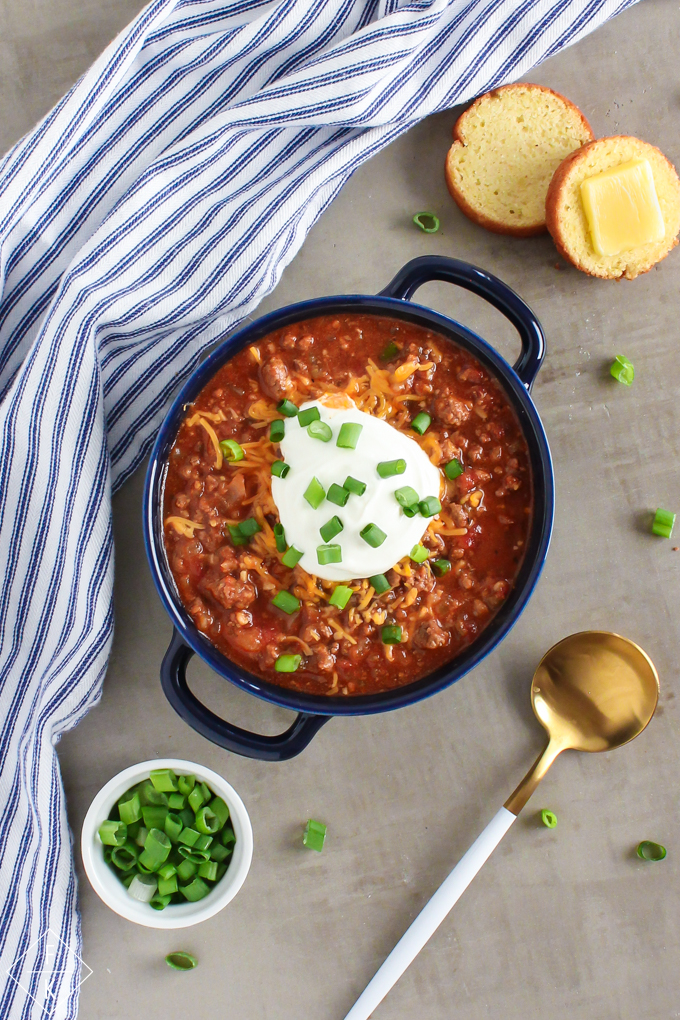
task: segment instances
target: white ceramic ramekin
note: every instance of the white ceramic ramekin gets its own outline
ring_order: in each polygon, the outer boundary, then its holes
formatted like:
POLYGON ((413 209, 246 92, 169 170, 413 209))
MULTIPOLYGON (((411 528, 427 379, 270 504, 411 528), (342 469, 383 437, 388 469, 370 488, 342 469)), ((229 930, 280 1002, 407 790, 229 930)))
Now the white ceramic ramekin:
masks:
POLYGON ((179 759, 165 758, 139 763, 124 770, 111 779, 98 793, 91 804, 83 823, 81 845, 83 863, 89 881, 102 900, 114 911, 124 918, 144 926, 161 929, 173 929, 191 926, 209 918, 226 906, 240 889, 248 873, 252 858, 253 842, 251 823, 243 802, 231 785, 215 772, 199 764, 179 759), (151 769, 168 768, 179 774, 194 774, 201 781, 205 782, 215 794, 223 798, 229 808, 236 839, 235 847, 226 873, 206 897, 198 901, 168 906, 160 912, 130 897, 126 888, 104 860, 103 847, 98 835, 99 826, 108 816, 122 794, 137 783, 149 777, 151 769))

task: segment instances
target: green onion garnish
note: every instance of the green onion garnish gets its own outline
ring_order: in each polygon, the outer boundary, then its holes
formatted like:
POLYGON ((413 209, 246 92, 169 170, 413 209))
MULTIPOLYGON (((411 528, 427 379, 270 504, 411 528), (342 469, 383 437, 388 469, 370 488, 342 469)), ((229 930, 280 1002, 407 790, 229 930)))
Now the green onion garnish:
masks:
POLYGON ((422 436, 431 424, 431 416, 424 412, 420 412, 413 420, 410 427, 422 436))
POLYGON ((441 512, 442 507, 438 498, 433 496, 428 496, 418 503, 420 514, 424 517, 431 517, 441 512))
POLYGON ((168 807, 174 811, 181 810, 186 807, 186 796, 178 792, 170 794, 168 798, 168 807))
POLYGON ((232 541, 235 546, 239 546, 246 545, 248 541, 248 537, 241 532, 240 525, 229 525, 228 527, 232 541))
POLYGON ((271 422, 269 436, 271 442, 279 442, 284 438, 285 432, 285 421, 282 419, 276 419, 271 422))
POLYGON ((370 577, 369 579, 369 583, 374 589, 376 594, 379 595, 385 592, 392 587, 384 574, 378 574, 370 577))
POLYGON ((317 509, 324 500, 326 493, 318 479, 313 477, 303 495, 305 499, 313 509, 317 509))
POLYGON ((451 568, 451 564, 449 560, 445 558, 441 558, 434 561, 432 565, 435 572, 440 576, 445 575, 451 568))
MULTIPOLYGON (((219 830, 224 823, 220 823, 218 816, 214 813, 209 805, 205 805, 196 812, 195 821, 196 827, 203 836, 210 836, 219 830)), ((198 850, 200 840, 194 845, 198 850)), ((207 846, 201 846, 200 849, 207 850, 207 846)), ((211 840, 207 840, 209 847, 211 840)))
POLYGON ((198 869, 198 876, 213 882, 216 880, 217 876, 218 863, 215 861, 206 861, 201 864, 198 869))
POLYGON ((144 903, 149 903, 156 892, 157 886, 157 881, 155 876, 146 874, 135 874, 128 888, 128 894, 134 899, 144 903))
POLYGON ((276 409, 287 417, 294 417, 298 415, 299 409, 296 405, 287 399, 282 399, 277 405, 276 409))
POLYGON ((418 213, 413 216, 413 221, 416 226, 426 233, 434 233, 438 231, 440 226, 440 222, 436 215, 430 212, 423 211, 418 213))
POLYGON ((157 769, 150 772, 150 780, 155 790, 162 793, 170 792, 174 792, 178 790, 178 785, 177 778, 173 770, 169 769, 157 769))
POLYGON ((419 496, 413 488, 409 486, 404 486, 395 490, 394 495, 397 501, 402 508, 417 506, 419 502, 419 496))
POLYGON ((343 484, 344 489, 351 493, 362 496, 366 490, 366 483, 356 479, 351 476, 348 476, 343 484))
POLYGON ((234 440, 229 439, 220 441, 219 446, 226 460, 230 462, 236 462, 244 459, 245 453, 241 446, 234 440))
POLYGON ((273 605, 289 615, 299 610, 301 604, 298 598, 286 590, 280 590, 277 594, 271 601, 273 605))
POLYGON ((652 533, 658 536, 670 539, 676 518, 676 514, 667 511, 660 508, 656 510, 652 526, 652 533))
POLYGON ((197 865, 187 859, 181 861, 177 866, 177 873, 179 881, 186 882, 196 874, 197 870, 197 865))
POLYGON ((412 549, 409 555, 412 560, 417 563, 423 563, 428 557, 428 550, 421 544, 417 544, 412 549))
POLYGON ((639 858, 646 861, 657 862, 663 860, 667 854, 666 848, 660 844, 650 841, 642 841, 638 846, 636 851, 639 858))
POLYGON ((634 366, 624 355, 617 355, 611 366, 610 371, 611 375, 618 381, 628 386, 632 385, 634 377, 634 366))
POLYGON ((176 873, 167 878, 158 877, 158 896, 170 896, 178 891, 178 881, 176 873))
POLYGON ((127 838, 127 825, 121 821, 117 821, 107 820, 100 825, 98 832, 101 842, 105 845, 119 847, 125 843, 127 838))
POLYGON ((444 472, 447 478, 453 480, 463 473, 464 469, 459 460, 453 459, 444 466, 444 472))
POLYGON ((306 824, 305 831, 303 837, 303 845, 318 852, 322 851, 324 846, 327 828, 324 824, 310 818, 306 824))
POLYGON ((345 422, 341 426, 336 443, 339 448, 355 449, 357 445, 363 426, 357 423, 345 422))
POLYGON ((417 503, 415 506, 411 506, 403 507, 402 510, 403 514, 408 518, 414 518, 418 512, 418 508, 417 503))
POLYGON ((319 528, 322 539, 327 543, 343 530, 343 525, 340 519, 336 515, 319 528))
POLYGON ((142 811, 144 822, 144 827, 149 830, 153 828, 164 828, 165 819, 169 810, 163 806, 149 805, 143 807, 142 811))
POLYGON ((283 565, 292 569, 300 560, 303 556, 305 554, 293 546, 290 546, 285 553, 282 558, 283 565))
POLYGON ((285 654, 287 655, 282 655, 277 658, 274 667, 277 672, 289 673, 297 671, 302 660, 302 656, 298 654, 285 654))
POLYGON ((374 548, 381 546, 386 539, 386 535, 378 526, 373 523, 368 523, 360 532, 360 537, 368 544, 374 548))
POLYGON ((327 443, 332 437, 332 429, 326 422, 320 421, 313 421, 309 426, 307 430, 310 437, 327 443))
POLYGON ((122 846, 113 848, 111 852, 111 862, 119 871, 128 872, 136 865, 139 854, 139 848, 133 843, 127 842, 122 846))
POLYGON ((177 814, 171 811, 169 811, 164 820, 164 830, 172 842, 177 842, 180 835, 184 827, 183 819, 177 814))
POLYGON ((165 958, 166 964, 174 970, 187 971, 195 968, 198 964, 197 959, 189 953, 182 951, 169 953, 165 958))
POLYGON ((382 360, 390 360, 396 356, 400 353, 400 347, 396 343, 392 341, 385 348, 380 356, 382 360))
POLYGON ((137 790, 132 790, 125 794, 123 798, 118 801, 118 809, 121 821, 129 827, 142 818, 142 812, 140 799, 137 790))
POLYGON ((188 901, 195 902, 207 896, 210 890, 208 886, 199 877, 194 877, 190 884, 185 886, 180 886, 180 891, 188 901))
POLYGON ((400 474, 403 474, 406 468, 406 461, 403 459, 397 459, 392 461, 380 462, 377 466, 377 472, 381 478, 385 478, 400 474))
POLYGON ((342 553, 340 544, 327 544, 318 546, 316 550, 318 563, 321 565, 325 565, 333 563, 338 563, 342 561, 342 553))
POLYGON ((387 625, 382 627, 381 632, 381 637, 383 644, 398 644, 401 642, 402 634, 402 628, 398 625, 387 625))
POLYGON ((341 585, 337 585, 334 590, 329 600, 329 604, 337 607, 341 610, 345 608, 353 593, 352 589, 346 586, 341 585))
POLYGON ((557 824, 557 816, 551 811, 547 809, 541 809, 541 819, 544 825, 549 828, 555 828, 557 824))
POLYGON ((273 530, 277 551, 283 553, 286 551, 287 545, 285 537, 285 531, 282 524, 279 523, 274 525, 273 530))
POLYGON ((196 784, 196 779, 194 775, 182 775, 178 777, 178 787, 181 794, 188 796, 191 792, 196 784))
POLYGON ((348 490, 345 486, 340 486, 335 483, 332 483, 326 496, 329 501, 341 507, 345 506, 348 500, 350 492, 348 490))
POLYGON ((301 427, 308 427, 312 422, 320 419, 320 412, 318 407, 312 407, 299 411, 298 420, 301 427))
POLYGON ((242 535, 248 538, 263 530, 258 521, 254 518, 249 518, 239 523, 238 528, 242 535))
POLYGON ((275 460, 271 466, 271 471, 272 475, 283 478, 286 477, 290 470, 290 465, 280 460, 275 460))

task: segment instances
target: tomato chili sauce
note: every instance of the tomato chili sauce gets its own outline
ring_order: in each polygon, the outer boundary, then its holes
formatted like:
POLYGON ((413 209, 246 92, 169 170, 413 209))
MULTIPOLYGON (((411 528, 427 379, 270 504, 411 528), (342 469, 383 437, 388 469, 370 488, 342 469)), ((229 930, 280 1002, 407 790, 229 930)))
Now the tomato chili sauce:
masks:
POLYGON ((468 352, 445 337, 406 321, 365 314, 320 316, 276 331, 230 358, 188 408, 170 456, 164 494, 165 549, 181 600, 197 627, 231 661, 272 683, 315 695, 352 696, 378 693, 416 681, 455 656, 481 633, 507 597, 520 567, 531 521, 532 485, 526 444, 512 406, 488 370, 468 352), (344 610, 327 603, 337 583, 283 566, 272 528, 280 521, 271 491, 271 463, 281 458, 279 445, 268 439, 271 421, 282 416, 275 407, 284 397, 297 405, 333 393, 348 393, 360 410, 377 415, 410 436, 442 470, 441 513, 429 520, 422 541, 429 559, 419 565, 406 555, 386 573, 391 589, 377 596, 366 577, 343 583, 354 590, 344 610), (230 527, 253 517, 263 529, 235 546, 230 527), (293 593, 302 604, 291 616, 271 604, 281 589, 293 593), (244 459, 231 463, 222 456, 219 441, 234 439, 244 450, 244 459), (276 658, 293 653, 302 656, 296 672, 276 672, 276 658), (382 644, 384 625, 402 626, 400 644, 382 644), (433 419, 421 437, 409 425, 421 410, 433 419), (450 481, 442 469, 456 459, 465 470, 450 481), (446 559, 451 567, 439 577, 432 564, 446 559))

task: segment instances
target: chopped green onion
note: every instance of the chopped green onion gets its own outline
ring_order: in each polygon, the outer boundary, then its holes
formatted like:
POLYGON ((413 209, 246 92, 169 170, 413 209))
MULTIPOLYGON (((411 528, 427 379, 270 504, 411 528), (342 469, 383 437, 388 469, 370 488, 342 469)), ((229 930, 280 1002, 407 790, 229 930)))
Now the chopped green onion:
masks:
POLYGON ((137 862, 139 851, 136 845, 130 842, 126 842, 123 846, 114 847, 111 852, 111 862, 115 867, 124 872, 131 870, 137 862))
POLYGON ((228 806, 222 797, 216 797, 211 800, 209 805, 211 810, 215 814, 219 821, 219 829, 221 829, 226 823, 230 816, 230 812, 228 806))
POLYGON ((381 546, 388 536, 376 525, 373 523, 368 523, 360 532, 360 537, 368 544, 374 548, 381 546))
POLYGON ((178 838, 178 841, 186 846, 193 847, 201 835, 196 829, 188 827, 181 832, 178 838))
POLYGON ((321 565, 325 565, 333 563, 338 563, 342 561, 342 552, 340 544, 326 544, 317 546, 316 550, 318 563, 321 565))
POLYGON ((275 663, 275 671, 285 673, 291 673, 297 671, 302 661, 302 656, 298 654, 286 654, 278 657, 275 663))
POLYGON ((341 585, 337 585, 334 590, 329 600, 329 604, 337 607, 341 610, 345 608, 353 593, 352 589, 346 586, 341 585))
POLYGON ((213 882, 216 880, 218 864, 216 861, 205 861, 198 867, 198 876, 213 882))
POLYGON ((541 809, 541 819, 544 825, 549 828, 555 828, 557 825, 557 816, 551 811, 547 809, 541 809))
POLYGON ((381 630, 381 637, 383 644, 398 644, 401 642, 402 634, 402 628, 398 625, 384 625, 381 630))
POLYGON ((340 486, 335 483, 332 483, 326 496, 329 501, 341 507, 345 506, 348 500, 350 493, 346 486, 340 486))
POLYGON ((451 568, 451 564, 449 560, 445 558, 441 558, 434 561, 432 565, 435 572, 440 576, 445 575, 451 568))
POLYGON ((98 832, 100 839, 103 844, 116 847, 120 847, 126 842, 127 836, 127 827, 125 823, 120 821, 107 820, 100 825, 98 832))
POLYGON ((423 563, 428 557, 428 550, 421 544, 417 544, 412 549, 409 555, 412 560, 417 563, 423 563))
POLYGON ((358 423, 347 422, 342 424, 338 434, 336 445, 341 448, 352 449, 356 448, 363 426, 358 423))
POLYGON ((294 546, 290 546, 282 557, 282 562, 284 566, 292 569, 297 564, 304 554, 294 546))
POLYGON ((186 808, 181 810, 179 814, 182 819, 185 826, 189 828, 193 825, 194 815, 194 811, 192 811, 190 807, 187 806, 186 808))
POLYGON ((286 551, 287 546, 285 536, 285 531, 282 524, 279 523, 274 525, 273 530, 277 551, 282 553, 286 551))
POLYGON ((195 844, 193 849, 198 850, 204 851, 209 849, 213 841, 213 836, 202 833, 199 837, 195 844))
POLYGON ((248 542, 248 537, 241 532, 239 525, 229 525, 228 527, 233 544, 236 546, 246 545, 248 542))
POLYGON ((327 831, 327 827, 324 824, 310 818, 306 824, 303 839, 303 845, 318 852, 322 852, 324 845, 327 831))
POLYGON ((149 830, 153 828, 163 829, 165 821, 168 811, 168 807, 156 806, 144 806, 142 810, 144 825, 149 830))
POLYGON ((180 881, 187 882, 197 873, 198 866, 191 861, 184 858, 177 866, 177 874, 180 881))
POLYGON ((142 812, 139 794, 135 789, 126 793, 118 802, 118 809, 121 821, 129 826, 140 820, 142 816, 142 812))
POLYGON ((284 438, 285 432, 285 421, 282 419, 276 419, 271 422, 270 427, 269 438, 271 442, 279 442, 284 438))
POLYGON ((431 416, 423 411, 416 415, 416 416, 411 423, 411 428, 422 436, 431 424, 431 416))
POLYGON ((314 406, 298 412, 298 420, 301 427, 307 427, 314 421, 320 420, 320 412, 318 407, 314 406))
POLYGON ((657 862, 663 860, 667 854, 666 848, 660 844, 650 841, 642 841, 638 846, 636 851, 639 858, 646 861, 657 862))
POLYGON ((298 415, 299 409, 296 405, 287 399, 283 399, 278 403, 276 408, 279 413, 283 414, 287 417, 294 417, 298 415))
POLYGON ((378 574, 370 577, 369 579, 369 583, 374 589, 376 594, 379 595, 389 590, 392 587, 384 574, 378 574))
POLYGON ((634 377, 634 366, 624 355, 617 355, 611 366, 610 371, 611 375, 618 381, 628 386, 632 385, 634 377))
POLYGON ((308 427, 307 431, 310 437, 327 443, 332 437, 332 429, 326 422, 320 421, 313 421, 308 427))
POLYGON ((432 496, 428 496, 418 503, 420 514, 425 517, 431 517, 441 512, 441 503, 437 497, 432 496))
POLYGON ((182 775, 178 777, 178 782, 179 792, 187 796, 195 786, 196 780, 194 775, 182 775))
POLYGON ((280 460, 275 460, 271 466, 271 474, 277 477, 285 478, 288 474, 290 470, 290 465, 280 460))
POLYGON ((144 903, 149 903, 156 892, 157 886, 157 881, 155 876, 140 874, 134 876, 128 888, 128 895, 134 899, 144 903))
POLYGON ((403 507, 402 510, 403 514, 408 518, 412 518, 416 516, 418 512, 418 508, 416 504, 415 506, 411 506, 403 507))
POLYGON ((210 890, 209 888, 201 878, 195 877, 190 884, 185 886, 180 886, 180 891, 188 901, 195 902, 207 896, 210 890))
POLYGON ((174 970, 185 971, 191 970, 197 966, 198 962, 196 958, 187 952, 181 951, 168 954, 165 958, 166 964, 174 970))
POLYGON ((210 848, 210 858, 218 862, 218 863, 230 856, 231 850, 220 844, 217 844, 210 848))
POLYGON ((220 441, 219 446, 226 460, 233 463, 243 460, 245 455, 243 448, 234 440, 230 439, 227 439, 220 441))
POLYGON ((178 848, 179 855, 183 858, 198 866, 205 861, 208 860, 210 855, 209 850, 199 850, 189 847, 183 846, 178 848))
POLYGON ((166 863, 158 870, 157 875, 159 879, 161 878, 166 880, 176 874, 177 870, 174 864, 170 863, 166 863))
POLYGON ((165 832, 156 828, 152 828, 149 832, 145 841, 143 854, 139 856, 141 858, 145 853, 147 856, 146 860, 152 860, 155 865, 159 866, 165 862, 172 848, 171 840, 165 832))
POLYGON ((137 788, 142 806, 168 806, 168 801, 167 795, 161 791, 157 791, 151 782, 147 780, 137 788))
MULTIPOLYGON (((218 831, 221 827, 218 817, 212 810, 209 805, 205 805, 196 812, 195 821, 195 825, 199 832, 206 835, 210 835, 218 831)), ((195 846, 198 847, 198 840, 195 846)))
POLYGON ((400 353, 401 348, 393 341, 388 344, 380 355, 381 359, 387 361, 392 359, 400 353))
POLYGON ((143 847, 145 841, 148 834, 148 829, 142 825, 135 836, 134 841, 138 846, 143 847))
POLYGON ((652 526, 652 533, 658 536, 670 539, 676 518, 676 514, 667 511, 660 508, 656 510, 652 526))
POLYGON ((170 903, 172 897, 169 895, 162 896, 157 892, 148 903, 153 909, 162 910, 170 903))
POLYGON ((366 490, 366 483, 356 479, 348 475, 343 484, 343 488, 349 492, 362 497, 366 490))
POLYGON ((186 807, 186 796, 180 792, 170 794, 168 798, 168 804, 169 808, 175 811, 179 811, 186 807))
POLYGON ((172 842, 177 842, 179 836, 183 830, 184 826, 183 821, 179 815, 169 811, 165 818, 164 827, 165 832, 172 842))
POLYGON ((195 812, 205 803, 208 798, 205 795, 201 788, 201 784, 197 784, 191 792, 188 798, 189 807, 195 812))
POLYGON ((222 833, 222 842, 225 846, 233 842, 235 842, 236 838, 232 828, 226 826, 222 833))
POLYGON ((413 216, 413 221, 416 226, 426 233, 434 233, 438 231, 440 226, 440 222, 436 215, 430 212, 424 211, 418 213, 413 216))
POLYGON ((271 601, 272 604, 289 615, 298 611, 301 604, 298 598, 286 590, 280 590, 271 601))
POLYGON ((453 459, 444 466, 444 473, 448 479, 453 480, 463 473, 464 469, 460 461, 456 459, 453 459))
POLYGON ((239 524, 239 528, 242 534, 249 537, 263 530, 257 519, 251 517, 243 521, 239 524))
POLYGON ((324 489, 318 479, 314 476, 310 482, 306 490, 303 495, 305 499, 313 509, 317 509, 323 501, 326 494, 324 489))
POLYGON ((413 488, 409 486, 404 486, 395 490, 394 495, 401 507, 404 508, 415 506, 419 503, 419 496, 413 488))
POLYGON ((318 529, 324 542, 328 543, 343 530, 343 525, 341 521, 336 515, 318 529))
POLYGON ((204 803, 208 802, 211 799, 212 795, 211 791, 207 784, 203 782, 199 783, 203 795, 203 799, 204 803))
POLYGON ((161 896, 169 896, 178 891, 178 881, 176 873, 167 878, 158 877, 158 894, 161 896))
POLYGON ((377 463, 377 473, 381 478, 385 478, 400 474, 403 474, 406 468, 406 461, 402 458, 390 461, 377 463))

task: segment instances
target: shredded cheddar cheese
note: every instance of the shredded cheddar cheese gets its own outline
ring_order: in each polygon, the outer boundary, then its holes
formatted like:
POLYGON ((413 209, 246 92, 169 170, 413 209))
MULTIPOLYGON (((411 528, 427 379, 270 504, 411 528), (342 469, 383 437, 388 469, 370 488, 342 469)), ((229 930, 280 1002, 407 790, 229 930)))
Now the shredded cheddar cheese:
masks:
POLYGON ((164 522, 165 526, 172 526, 177 532, 185 537, 193 538, 195 529, 204 530, 204 525, 182 517, 176 516, 168 516, 164 522))

